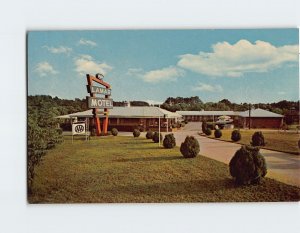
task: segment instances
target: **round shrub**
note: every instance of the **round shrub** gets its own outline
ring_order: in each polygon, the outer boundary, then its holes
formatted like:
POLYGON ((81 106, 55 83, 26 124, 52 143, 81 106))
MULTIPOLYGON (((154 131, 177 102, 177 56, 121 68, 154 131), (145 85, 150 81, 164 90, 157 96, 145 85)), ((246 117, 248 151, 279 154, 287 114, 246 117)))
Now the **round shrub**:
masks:
POLYGON ((264 177, 267 173, 266 161, 259 151, 259 148, 250 146, 242 146, 234 155, 229 164, 231 176, 235 178, 236 183, 241 185, 252 184, 256 184, 260 183, 262 177, 264 177))
POLYGON ((231 134, 231 140, 235 142, 239 141, 240 139, 241 141, 241 135, 239 130, 233 130, 231 134))
POLYGON ((200 151, 200 146, 198 140, 196 139, 192 136, 188 136, 184 139, 186 140, 181 144, 180 150, 182 154, 185 158, 193 158, 197 156, 200 151))
POLYGON ((112 128, 114 129, 111 129, 111 133, 113 136, 117 136, 118 134, 118 130, 116 128, 112 128))
POLYGON ((133 136, 135 137, 139 137, 140 135, 140 131, 138 129, 134 129, 133 132, 133 136))
POLYGON ((216 129, 214 132, 215 139, 216 138, 221 138, 222 136, 222 131, 220 129, 216 129))
POLYGON ((254 146, 265 146, 265 142, 264 137, 262 133, 263 132, 258 131, 260 132, 255 132, 252 136, 252 140, 251 145, 254 146))
POLYGON ((212 132, 210 128, 205 128, 207 129, 203 132, 208 136, 209 136, 213 133, 212 132))
POLYGON ((153 137, 153 132, 152 131, 148 131, 146 134, 146 138, 148 139, 152 139, 153 137))
POLYGON ((163 137, 161 133, 159 134, 158 132, 154 132, 152 139, 154 143, 158 143, 159 142, 159 138, 160 136, 160 141, 162 141, 163 137))
POLYGON ((174 148, 176 146, 176 142, 175 138, 173 134, 168 134, 166 135, 165 136, 165 137, 163 141, 163 146, 166 148, 174 148))

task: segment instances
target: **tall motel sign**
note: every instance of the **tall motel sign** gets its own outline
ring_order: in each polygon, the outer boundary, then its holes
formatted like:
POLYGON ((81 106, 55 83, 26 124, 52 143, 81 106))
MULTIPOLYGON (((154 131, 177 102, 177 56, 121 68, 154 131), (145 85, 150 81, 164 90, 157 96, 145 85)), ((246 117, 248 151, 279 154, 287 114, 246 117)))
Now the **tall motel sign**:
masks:
POLYGON ((111 94, 111 85, 103 81, 104 76, 101 74, 96 74, 96 77, 93 76, 89 74, 86 75, 87 79, 87 90, 89 94, 91 95, 86 97, 87 101, 88 108, 92 109, 94 122, 96 127, 96 135, 99 137, 102 131, 105 135, 107 133, 108 125, 108 121, 109 109, 113 109, 113 99, 110 98, 111 94), (102 130, 101 129, 100 121, 99 117, 100 115, 104 115, 102 130), (95 83, 97 83, 103 86, 105 87, 103 87, 92 85, 95 83), (96 93, 98 95, 104 95, 104 98, 98 97, 96 97, 96 93))

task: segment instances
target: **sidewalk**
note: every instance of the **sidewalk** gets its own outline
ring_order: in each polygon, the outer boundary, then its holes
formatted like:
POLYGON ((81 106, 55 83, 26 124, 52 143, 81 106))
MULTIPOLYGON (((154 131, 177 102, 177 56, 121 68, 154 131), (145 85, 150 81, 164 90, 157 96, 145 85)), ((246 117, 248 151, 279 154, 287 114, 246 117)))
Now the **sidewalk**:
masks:
MULTIPOLYGON (((275 179, 282 182, 300 187, 300 156, 287 153, 274 151, 265 149, 261 149, 260 151, 264 156, 266 160, 268 170, 267 177, 275 179)), ((188 130, 187 129, 174 133, 178 147, 182 143, 187 135, 192 135, 199 141, 200 145, 200 154, 207 157, 229 164, 230 161, 234 154, 241 146, 240 144, 236 144, 234 143, 217 140, 198 135, 199 131, 191 129, 195 128, 199 129, 201 127, 193 127, 193 122, 188 130)))

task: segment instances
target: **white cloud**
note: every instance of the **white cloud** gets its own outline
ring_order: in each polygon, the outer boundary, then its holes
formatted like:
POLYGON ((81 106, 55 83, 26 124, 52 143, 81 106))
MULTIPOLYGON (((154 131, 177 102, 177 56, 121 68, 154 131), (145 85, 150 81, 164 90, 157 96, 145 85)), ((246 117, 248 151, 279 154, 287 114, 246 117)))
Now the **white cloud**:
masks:
POLYGON ((64 53, 66 54, 70 54, 72 52, 72 48, 66 47, 65 46, 53 47, 43 46, 43 48, 45 48, 50 52, 56 54, 64 53))
POLYGON ((141 69, 130 68, 127 73, 127 75, 136 76, 142 78, 145 82, 152 83, 157 83, 161 81, 173 81, 177 80, 178 77, 182 77, 184 74, 184 70, 181 69, 177 67, 170 66, 165 68, 154 70, 146 72, 141 69))
POLYGON ((180 67, 199 73, 205 74, 209 76, 216 76, 239 77, 248 72, 266 72, 279 67, 283 64, 289 62, 298 62, 298 54, 299 50, 298 45, 288 45, 277 47, 267 42, 261 41, 257 41, 253 44, 246 40, 241 40, 232 45, 227 42, 221 42, 212 46, 212 53, 201 52, 198 54, 185 54, 180 56, 180 59, 177 64, 180 67))
POLYGON ((52 65, 51 65, 47 62, 41 62, 37 64, 34 70, 34 71, 38 73, 40 77, 46 76, 50 74, 54 75, 58 73, 60 73, 54 69, 52 65))
POLYGON ((219 85, 212 85, 199 82, 196 86, 192 88, 192 90, 197 91, 212 92, 222 92, 223 90, 223 88, 219 85))
POLYGON ((101 63, 97 61, 94 60, 92 56, 88 55, 81 55, 81 56, 77 58, 76 57, 74 61, 76 68, 75 70, 82 76, 86 74, 92 74, 101 73, 105 76, 107 72, 113 69, 114 68, 105 63, 101 63))
POLYGON ((97 46, 97 43, 93 41, 85 39, 83 39, 83 38, 79 40, 78 44, 81 45, 85 45, 93 47, 97 46))

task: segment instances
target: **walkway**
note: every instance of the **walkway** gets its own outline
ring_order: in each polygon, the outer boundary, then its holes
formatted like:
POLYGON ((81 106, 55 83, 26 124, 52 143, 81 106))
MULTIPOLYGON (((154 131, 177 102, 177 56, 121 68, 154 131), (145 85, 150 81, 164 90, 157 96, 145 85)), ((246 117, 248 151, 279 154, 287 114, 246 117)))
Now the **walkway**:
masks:
MULTIPOLYGON (((213 159, 229 164, 230 161, 235 152, 241 147, 241 145, 229 142, 211 139, 203 136, 198 135, 198 132, 201 131, 201 123, 197 122, 191 122, 182 130, 174 133, 178 147, 182 143, 187 135, 192 135, 197 138, 200 144, 200 154, 213 159)), ((278 152, 265 149, 261 149, 260 151, 264 156, 266 160, 268 169, 267 177, 275 179, 288 184, 295 185, 300 187, 300 156, 296 155, 292 155, 287 153, 282 152, 278 152)))

